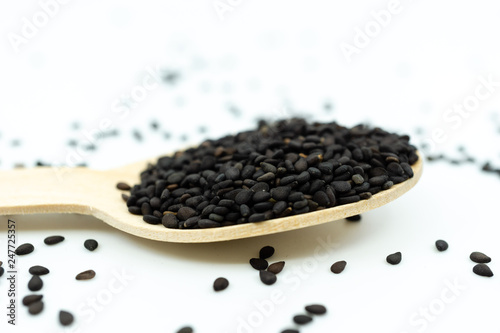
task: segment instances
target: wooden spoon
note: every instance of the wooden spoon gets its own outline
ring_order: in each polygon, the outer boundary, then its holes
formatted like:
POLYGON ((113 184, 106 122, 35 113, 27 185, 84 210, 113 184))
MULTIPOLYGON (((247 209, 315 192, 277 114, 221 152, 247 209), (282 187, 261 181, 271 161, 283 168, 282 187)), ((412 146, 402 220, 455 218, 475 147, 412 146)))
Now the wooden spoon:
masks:
POLYGON ((422 173, 422 158, 419 154, 419 160, 413 165, 414 177, 387 190, 379 192, 370 199, 303 214, 254 223, 207 229, 169 229, 161 225, 152 225, 142 221, 142 216, 132 215, 121 197, 122 192, 116 188, 116 184, 122 181, 132 185, 139 183, 139 175, 146 167, 148 162, 155 163, 157 159, 139 162, 115 169, 99 171, 81 167, 73 168, 41 167, 30 169, 17 169, 0 172, 0 215, 51 213, 75 213, 91 215, 122 231, 141 237, 160 241, 184 243, 201 243, 231 240, 275 233, 307 227, 341 219, 374 209, 393 201, 413 187, 418 181, 422 173))

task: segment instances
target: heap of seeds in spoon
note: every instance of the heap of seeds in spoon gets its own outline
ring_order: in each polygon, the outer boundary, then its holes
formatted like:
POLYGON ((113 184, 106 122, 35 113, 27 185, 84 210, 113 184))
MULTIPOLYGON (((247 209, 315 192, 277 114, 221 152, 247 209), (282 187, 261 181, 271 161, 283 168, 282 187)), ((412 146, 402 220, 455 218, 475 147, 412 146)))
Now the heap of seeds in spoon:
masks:
MULTIPOLYGON (((418 160, 415 147, 409 143, 409 136, 390 133, 380 128, 371 128, 363 125, 347 128, 334 123, 308 123, 303 119, 294 118, 270 124, 261 121, 257 129, 203 142, 197 147, 159 158, 155 165, 150 165, 140 175, 141 183, 130 187, 130 195, 124 195, 130 213, 144 216, 143 220, 151 224, 162 224, 168 228, 190 229, 219 227, 266 220, 304 213, 365 200, 377 193, 413 177, 412 165, 418 160)), ((121 182, 118 187, 125 190, 129 187, 121 182)))

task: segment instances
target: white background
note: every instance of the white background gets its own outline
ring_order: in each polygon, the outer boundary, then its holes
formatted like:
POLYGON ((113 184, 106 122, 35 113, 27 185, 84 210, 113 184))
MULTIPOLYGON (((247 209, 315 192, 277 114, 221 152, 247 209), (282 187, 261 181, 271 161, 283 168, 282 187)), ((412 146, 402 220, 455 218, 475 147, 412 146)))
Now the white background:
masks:
MULTIPOLYGON (((32 317, 22 305, 18 310, 18 326, 13 329, 0 314, 2 331, 82 332, 129 331, 173 332, 187 324, 200 332, 278 332, 292 326, 292 317, 312 302, 327 305, 328 313, 305 327, 300 332, 445 332, 472 331, 499 332, 500 288, 496 276, 490 279, 472 274, 471 251, 481 251, 492 256, 491 270, 500 273, 497 216, 499 175, 480 172, 481 165, 488 160, 500 167, 499 131, 500 47, 498 40, 500 6, 494 1, 401 1, 382 27, 374 18, 392 6, 390 1, 327 2, 173 1, 69 1, 65 4, 47 1, 1 2, 0 7, 0 169, 9 169, 19 163, 31 168, 38 161, 55 164, 87 163, 90 167, 104 169, 163 154, 207 138, 252 128, 260 116, 272 120, 295 115, 349 125, 365 122, 394 131, 411 134, 414 144, 428 143, 427 153, 461 158, 456 147, 461 146, 478 161, 458 166, 445 162, 425 163, 423 176, 416 188, 391 204, 363 215, 361 223, 334 222, 308 229, 252 239, 205 245, 155 243, 122 233, 93 218, 67 215, 16 216, 18 243, 33 242, 36 252, 18 259, 19 302, 27 294, 28 268, 36 264, 47 266, 52 272, 43 278, 44 312, 32 317), (247 262, 263 245, 273 245, 277 252, 271 261, 286 260, 286 266, 273 287, 263 285, 247 262), (83 150, 106 119, 118 133, 116 137, 95 140, 96 151, 83 150), (77 320, 66 330, 56 321, 59 309, 71 310, 77 320), (212 290, 213 280, 221 275, 229 279, 230 288, 217 294, 212 290), (98 274, 93 281, 74 281, 75 274, 92 267, 98 274), (43 244, 44 237, 56 234, 65 235, 66 241, 51 248, 43 244), (475 98, 479 103, 463 114, 446 111, 475 98), (347 260, 347 269, 338 276, 329 271, 330 265, 337 260, 347 260), (403 262, 397 266, 386 264, 385 257, 395 251, 403 252, 403 262), (171 71, 179 73, 179 79, 173 84, 153 78, 171 71), (450 242, 450 250, 439 254, 433 244, 440 237, 450 242), (83 248, 83 241, 93 237, 101 244, 94 253, 83 248), (150 88, 139 100, 130 95, 140 90, 146 78, 150 88), (230 3, 231 10, 220 14, 213 4, 230 3), (341 47, 358 46, 356 53, 346 57, 341 47), (136 141, 131 133, 136 130, 143 134, 143 141, 136 141), (152 120, 160 124, 158 131, 150 131, 152 120), (282 296, 270 306, 272 292, 282 296), (76 140, 79 149, 68 145, 68 140, 76 140), (120 283, 116 274, 130 277, 120 283), (488 95, 478 100, 476 90, 488 95), (430 307, 428 319, 420 313, 430 307), (372 37, 362 38, 368 28, 372 37), (487 88, 482 81, 493 81, 487 88)), ((0 260, 6 262, 6 217, 0 217, 0 260)), ((0 281, 1 312, 6 313, 7 283, 5 274, 0 281)))

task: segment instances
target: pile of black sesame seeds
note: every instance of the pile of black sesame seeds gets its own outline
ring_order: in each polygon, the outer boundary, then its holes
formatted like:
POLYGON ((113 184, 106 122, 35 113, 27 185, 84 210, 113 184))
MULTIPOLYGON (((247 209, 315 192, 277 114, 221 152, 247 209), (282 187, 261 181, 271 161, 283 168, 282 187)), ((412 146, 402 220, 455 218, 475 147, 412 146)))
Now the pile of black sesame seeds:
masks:
POLYGON ((362 125, 349 128, 333 123, 307 123, 304 119, 294 118, 269 124, 261 120, 257 130, 242 132, 215 140, 207 140, 197 147, 177 152, 172 156, 161 157, 155 165, 150 165, 141 174, 141 183, 132 187, 122 183, 118 184, 118 188, 124 190, 130 189, 130 195, 124 195, 130 213, 143 216, 144 221, 151 224, 162 224, 168 228, 190 229, 219 227, 261 221, 309 212, 368 199, 375 194, 413 177, 412 165, 418 160, 417 149, 409 143, 409 136, 390 133, 380 128, 372 128, 362 125))

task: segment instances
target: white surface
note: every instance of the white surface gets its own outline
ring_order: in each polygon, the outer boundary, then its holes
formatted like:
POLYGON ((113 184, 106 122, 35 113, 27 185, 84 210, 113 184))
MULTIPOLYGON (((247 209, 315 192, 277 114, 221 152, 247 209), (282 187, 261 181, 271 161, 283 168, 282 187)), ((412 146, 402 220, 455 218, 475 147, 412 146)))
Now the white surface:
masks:
MULTIPOLYGON (((500 331, 496 316, 500 305, 497 275, 490 279, 472 274, 471 251, 482 251, 492 257, 491 269, 498 274, 497 192, 499 176, 479 172, 481 163, 490 159, 499 166, 499 86, 454 128, 443 116, 448 108, 474 94, 483 77, 500 82, 500 44, 496 43, 499 27, 497 2, 415 1, 401 1, 401 12, 348 63, 339 45, 353 42, 356 27, 364 28, 373 18, 370 13, 388 7, 387 1, 334 4, 326 1, 257 3, 242 1, 220 21, 211 1, 169 2, 140 1, 72 2, 62 5, 51 20, 15 52, 9 41, 9 34, 21 32, 24 16, 29 20, 42 9, 38 1, 0 4, 0 168, 8 169, 18 162, 31 167, 36 160, 63 165, 76 150, 65 143, 75 138, 82 147, 88 144, 85 134, 97 130, 102 119, 110 119, 120 137, 97 141, 98 150, 79 154, 93 168, 108 168, 168 152, 192 142, 252 127, 256 118, 264 115, 270 120, 299 114, 316 120, 335 120, 348 126, 367 121, 377 126, 412 134, 416 144, 428 140, 436 128, 443 128, 448 138, 429 152, 460 156, 455 149, 460 143, 479 160, 476 164, 455 166, 445 163, 425 164, 423 178, 416 188, 395 202, 364 215, 360 224, 340 221, 304 230, 233 242, 199 245, 164 244, 139 239, 112 229, 95 219, 79 216, 16 216, 19 243, 33 242, 36 252, 19 259, 18 302, 27 294, 28 268, 34 264, 46 265, 52 272, 43 278, 44 312, 33 317, 20 305, 17 328, 7 327, 5 314, 0 315, 1 332, 73 332, 133 331, 174 332, 184 325, 192 325, 196 332, 237 332, 242 320, 265 318, 252 332, 278 332, 292 325, 292 316, 303 312, 304 304, 325 303, 329 314, 317 318, 300 332, 425 332, 500 331), (116 102, 141 85, 152 69, 179 71, 181 76, 176 86, 161 82, 124 117, 117 117, 116 102), (264 244, 277 248, 271 261, 287 261, 274 286, 264 286, 248 262, 264 244), (120 289, 113 272, 124 272, 134 277, 92 317, 89 299, 109 294, 110 283, 120 289), (77 319, 69 329, 61 329, 56 316, 61 308, 71 311, 77 319), (449 303, 423 325, 420 308, 440 305, 443 295, 449 303), (282 303, 276 305, 269 315, 255 304, 268 303, 273 292, 283 292, 282 303), (212 281, 221 275, 229 279, 229 289, 219 293, 212 292, 212 281), (75 281, 74 275, 92 267, 98 274, 93 281, 75 281), (65 235, 66 241, 51 248, 43 244, 44 237, 56 234, 65 235), (403 252, 403 262, 396 267, 385 263, 385 256, 396 251, 403 252), (338 276, 329 271, 330 265, 337 260, 347 260, 347 269, 338 276), (83 240, 94 237, 101 246, 93 253, 83 248, 83 240), (440 254, 434 247, 435 239, 447 239, 451 249, 440 254), (335 245, 323 258, 321 243, 330 237, 335 245), (453 300, 447 283, 456 283, 464 287, 453 300), (160 121, 160 132, 146 133, 152 119, 160 121), (145 136, 142 142, 135 141, 130 133, 137 128, 145 136), (232 104, 242 110, 239 118, 226 110, 232 104), (332 112, 323 111, 323 103, 332 102, 332 112), (17 148, 10 145, 16 138, 22 142, 17 148), (81 129, 72 129, 73 121, 81 124, 81 129), (171 133, 171 139, 163 140, 163 132, 171 133)), ((6 262, 6 217, 0 217, 0 260, 6 262)), ((7 302, 7 280, 0 278, 0 302, 7 302)))

